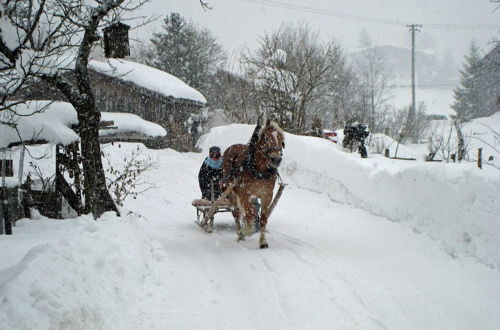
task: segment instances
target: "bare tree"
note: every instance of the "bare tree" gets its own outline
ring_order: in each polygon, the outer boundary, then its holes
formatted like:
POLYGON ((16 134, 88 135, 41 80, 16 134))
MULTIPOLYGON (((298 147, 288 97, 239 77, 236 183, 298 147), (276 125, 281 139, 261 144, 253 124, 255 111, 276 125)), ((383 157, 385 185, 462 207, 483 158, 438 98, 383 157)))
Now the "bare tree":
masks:
POLYGON ((107 189, 102 163, 98 134, 100 113, 96 106, 89 79, 88 62, 92 45, 101 39, 100 29, 103 25, 119 19, 125 12, 143 4, 146 0, 137 2, 120 0, 97 1, 93 3, 82 0, 39 0, 31 1, 13 0, 2 0, 0 9, 3 20, 7 25, 2 27, 0 42, 0 60, 2 72, 15 72, 18 82, 12 84, 13 88, 6 91, 3 101, 13 94, 18 87, 28 79, 40 79, 55 86, 62 92, 77 111, 83 161, 85 202, 86 210, 97 218, 104 212, 117 209, 107 189), (73 80, 67 76, 70 72, 73 80))
POLYGON ((468 159, 468 153, 470 146, 471 136, 463 135, 463 122, 459 120, 454 119, 450 126, 445 122, 435 122, 429 125, 428 142, 428 147, 429 153, 428 160, 433 160, 436 156, 447 162, 456 160, 460 161, 468 159))
POLYGON ((378 132, 383 131, 383 123, 377 122, 377 117, 383 120, 385 116, 378 116, 378 113, 387 110, 387 103, 391 96, 391 90, 390 81, 392 73, 386 65, 380 48, 376 47, 368 47, 361 52, 355 63, 356 70, 358 74, 358 78, 360 83, 360 90, 361 100, 364 116, 363 121, 369 122, 371 132, 378 132))
POLYGON ((144 172, 146 172, 156 167, 156 165, 150 156, 145 156, 141 151, 140 147, 138 145, 137 148, 123 158, 123 162, 119 164, 113 164, 109 154, 104 151, 104 158, 106 161, 107 182, 107 186, 114 196, 114 200, 118 205, 122 206, 125 199, 129 197, 136 199, 138 195, 155 187, 155 185, 143 177, 144 172))
POLYGON ((325 91, 320 88, 329 84, 333 89, 338 78, 336 74, 344 64, 344 58, 340 46, 334 41, 323 44, 319 41, 317 33, 312 31, 310 27, 305 24, 285 24, 271 34, 266 34, 259 40, 260 48, 254 52, 245 54, 242 59, 245 72, 256 84, 264 109, 275 114, 282 127, 293 132, 304 132, 307 121, 312 117, 309 111, 313 100, 314 100, 325 91))
POLYGON ((257 119, 260 106, 260 97, 258 92, 254 83, 238 75, 226 71, 220 70, 213 77, 211 86, 213 98, 212 101, 212 107, 218 107, 223 109, 226 116, 234 122, 241 123, 255 123, 257 119))
POLYGON ((91 49, 93 44, 101 39, 97 31, 102 24, 105 17, 110 16, 119 17, 120 11, 126 10, 126 6, 121 7, 125 0, 112 0, 104 2, 94 7, 87 6, 84 1, 72 0, 74 1, 62 1, 58 3, 58 10, 55 14, 63 14, 67 17, 70 24, 78 29, 77 35, 75 65, 70 71, 74 73, 75 81, 70 80, 59 72, 38 75, 39 77, 57 87, 67 98, 74 107, 78 115, 83 161, 85 202, 86 209, 96 217, 107 211, 118 211, 106 186, 106 181, 102 163, 99 139, 99 124, 101 116, 100 111, 96 108, 94 96, 90 84, 88 68, 88 63, 91 49))

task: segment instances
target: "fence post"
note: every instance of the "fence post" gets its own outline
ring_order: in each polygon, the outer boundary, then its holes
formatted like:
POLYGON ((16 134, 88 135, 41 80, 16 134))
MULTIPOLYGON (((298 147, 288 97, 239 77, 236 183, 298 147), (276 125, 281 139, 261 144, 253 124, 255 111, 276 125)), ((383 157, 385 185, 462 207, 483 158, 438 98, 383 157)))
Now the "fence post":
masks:
POLYGON ((7 224, 8 217, 6 215, 5 211, 6 205, 5 201, 7 201, 3 198, 7 198, 4 194, 6 195, 6 182, 5 178, 6 174, 6 148, 1 151, 3 152, 3 156, 0 160, 2 164, 0 171, 1 182, 2 184, 0 188, 0 208, 2 212, 1 213, 0 224, 1 228, 0 229, 0 234, 4 234, 5 233, 4 228, 6 228, 7 224))
POLYGON ((1 187, 0 192, 0 235, 3 235, 4 233, 4 225, 5 221, 4 216, 4 206, 3 191, 3 187, 1 187))
POLYGON ((478 148, 478 154, 477 165, 481 170, 482 168, 482 148, 478 148))
POLYGON ((9 208, 9 206, 10 208, 8 195, 6 187, 2 187, 2 191, 0 193, 0 199, 2 204, 1 209, 2 207, 2 220, 3 218, 2 230, 0 233, 3 233, 7 235, 12 235, 12 228, 10 212, 9 208))
POLYGON ((386 148, 384 151, 384 155, 386 158, 390 158, 390 150, 386 148))

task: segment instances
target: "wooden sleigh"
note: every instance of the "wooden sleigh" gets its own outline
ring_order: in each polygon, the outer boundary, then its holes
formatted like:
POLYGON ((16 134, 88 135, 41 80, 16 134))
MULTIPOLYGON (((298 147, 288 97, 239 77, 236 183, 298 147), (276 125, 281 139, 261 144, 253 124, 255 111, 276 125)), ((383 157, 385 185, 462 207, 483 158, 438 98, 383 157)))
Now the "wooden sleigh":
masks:
MULTIPOLYGON (((210 201, 206 199, 196 199, 192 201, 192 205, 197 209, 197 224, 208 233, 213 232, 213 223, 215 214, 221 212, 232 212, 234 208, 231 204, 228 198, 229 195, 232 191, 237 183, 231 183, 226 189, 218 198, 214 200, 213 195, 213 188, 212 191, 212 200, 210 201)), ((268 212, 268 217, 270 216, 281 196, 286 185, 283 183, 279 183, 279 187, 274 197, 268 212)))
POLYGON ((196 223, 204 230, 209 233, 213 231, 213 222, 215 214, 221 212, 232 212, 233 208, 230 202, 227 197, 233 188, 229 189, 229 188, 217 199, 214 198, 213 182, 211 182, 211 200, 203 199, 197 199, 193 200, 191 204, 196 208, 197 216, 196 223), (210 213, 209 217, 207 215, 210 213))

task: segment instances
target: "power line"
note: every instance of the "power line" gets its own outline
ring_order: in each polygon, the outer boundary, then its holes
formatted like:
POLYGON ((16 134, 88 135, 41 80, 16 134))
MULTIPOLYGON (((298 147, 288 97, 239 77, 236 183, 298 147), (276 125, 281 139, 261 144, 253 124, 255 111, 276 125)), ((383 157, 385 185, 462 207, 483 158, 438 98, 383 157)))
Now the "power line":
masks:
MULTIPOLYGON (((443 83, 441 84, 417 84, 417 88, 434 87, 452 87, 457 86, 458 83, 452 84, 454 83, 443 83)), ((412 85, 390 85, 390 87, 397 88, 405 88, 412 87, 412 85)))
POLYGON ((264 5, 266 6, 277 7, 305 12, 337 17, 354 20, 367 21, 384 24, 395 25, 401 26, 407 24, 406 22, 396 21, 384 19, 374 18, 362 16, 328 10, 306 6, 292 4, 286 3, 280 1, 266 0, 242 0, 242 1, 264 5))
MULTIPOLYGON (((403 26, 409 25, 412 23, 397 20, 393 20, 370 17, 323 9, 307 6, 294 4, 273 0, 241 0, 241 1, 263 5, 272 7, 276 7, 323 15, 330 16, 359 21, 390 25, 403 26)), ((500 29, 500 25, 482 25, 460 24, 421 24, 428 28, 432 29, 459 30, 477 30, 481 29, 494 30, 500 29)))
POLYGON ((430 29, 434 29, 455 30, 482 30, 480 29, 489 30, 500 30, 500 25, 470 25, 448 24, 427 24, 423 24, 426 28, 430 29))

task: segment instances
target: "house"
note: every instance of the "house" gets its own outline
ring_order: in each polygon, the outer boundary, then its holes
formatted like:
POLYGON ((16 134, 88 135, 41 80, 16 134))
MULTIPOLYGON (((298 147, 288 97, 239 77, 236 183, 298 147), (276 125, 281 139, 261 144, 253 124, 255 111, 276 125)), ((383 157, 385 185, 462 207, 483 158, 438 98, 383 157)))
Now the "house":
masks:
MULTIPOLYGON (((30 101, 12 105, 11 109, 0 112, 0 153, 3 157, 0 160, 0 235, 3 227, 8 234, 11 230, 10 223, 25 216, 29 216, 29 208, 36 208, 42 214, 52 218, 72 217, 83 212, 81 165, 81 154, 79 149, 78 122, 77 113, 71 103, 46 101, 30 101), (25 150, 42 145, 53 145, 46 149, 42 157, 32 157, 31 153, 25 159, 25 150), (48 149, 54 157, 44 157, 48 149), (44 174, 37 169, 44 167, 44 174), (13 168, 18 164, 17 172, 13 168), (32 168, 27 168, 26 163, 32 168)), ((164 128, 157 124, 144 120, 135 114, 102 112, 99 134, 102 141, 131 141, 144 142, 163 138, 167 133, 164 128)))
POLYGON ((496 112, 500 111, 500 43, 497 43, 493 49, 481 59, 479 70, 479 88, 478 88, 483 105, 481 116, 484 117, 490 116, 496 112))
POLYGON ((193 151, 192 134, 193 130, 189 123, 190 116, 199 114, 207 104, 205 97, 199 92, 176 77, 166 72, 126 59, 130 54, 128 31, 130 26, 119 22, 104 29, 104 61, 93 60, 89 61, 90 76, 97 106, 103 112, 124 112, 138 115, 146 120, 159 124, 166 129, 168 133, 164 140, 165 144, 159 147, 168 147, 180 151, 193 151))
POLYGON ((93 60, 89 62, 91 80, 97 107, 103 112, 122 112, 136 114, 146 120, 154 122, 165 128, 168 133, 163 147, 168 147, 180 151, 192 151, 192 145, 190 141, 191 129, 188 125, 188 121, 193 114, 199 114, 208 102, 203 95, 177 78, 163 71, 138 63, 123 59, 109 58, 104 62, 93 60))
MULTIPOLYGON (((146 145, 149 147, 164 148, 168 147, 179 151, 193 151, 194 147, 190 117, 200 114, 207 104, 205 97, 199 92, 176 77, 168 73, 143 64, 135 62, 127 58, 129 54, 128 35, 128 25, 121 23, 117 23, 104 29, 104 54, 112 57, 106 57, 89 61, 89 68, 91 84, 94 94, 97 107, 102 113, 109 112, 129 113, 137 115, 144 119, 158 124, 167 130, 167 136, 160 141, 156 140, 154 145, 146 145)), ((47 100, 68 101, 56 88, 45 84, 39 84, 22 90, 17 96, 25 99, 34 100, 47 100)))
MULTIPOLYGON (((367 58, 374 55, 380 57, 386 71, 391 73, 391 82, 396 85, 410 85, 412 76, 411 65, 412 52, 411 48, 389 45, 381 45, 367 48, 351 53, 350 56, 354 63, 365 62, 367 58)), ((417 86, 425 86, 431 83, 441 82, 442 77, 439 73, 439 66, 435 54, 430 50, 416 50, 416 82, 417 86)))

